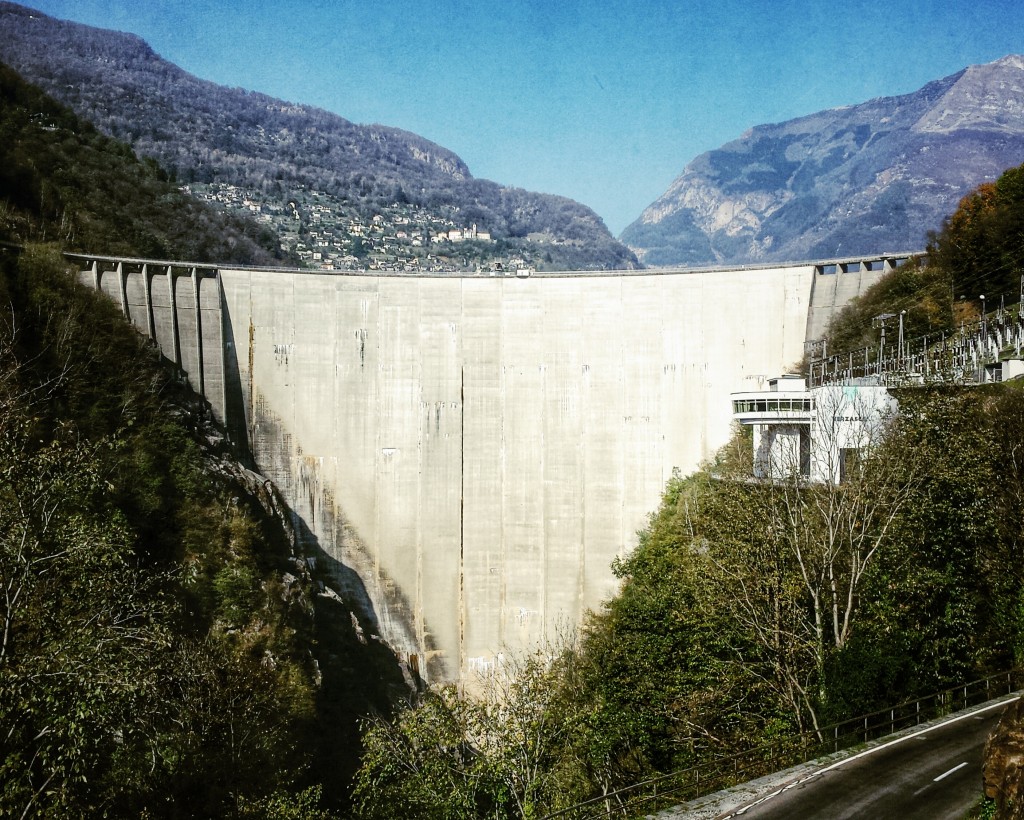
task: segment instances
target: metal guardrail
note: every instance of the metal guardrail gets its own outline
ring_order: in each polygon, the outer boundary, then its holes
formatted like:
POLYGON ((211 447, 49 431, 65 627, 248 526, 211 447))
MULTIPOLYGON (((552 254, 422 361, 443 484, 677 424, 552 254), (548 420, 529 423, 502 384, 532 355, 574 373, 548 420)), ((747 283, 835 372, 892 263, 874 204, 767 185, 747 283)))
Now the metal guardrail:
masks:
POLYGON ((1024 669, 1018 668, 959 685, 878 711, 766 744, 691 767, 651 778, 543 816, 539 820, 596 820, 600 818, 631 818, 689 801, 753 779, 881 738, 920 724, 1019 690, 1024 682, 1024 669))
MULTIPOLYGON (((897 385, 909 380, 974 383, 985 380, 984 365, 994 363, 1011 356, 1020 357, 1024 348, 1024 314, 1020 304, 992 311, 969 323, 963 323, 958 330, 930 334, 903 342, 901 329, 898 340, 887 343, 883 327, 879 345, 866 347, 836 355, 826 356, 823 342, 808 343, 817 347, 810 357, 808 368, 808 383, 810 387, 849 382, 856 379, 875 378, 881 383, 897 385)), ((900 319, 892 314, 886 314, 890 320, 900 319)))

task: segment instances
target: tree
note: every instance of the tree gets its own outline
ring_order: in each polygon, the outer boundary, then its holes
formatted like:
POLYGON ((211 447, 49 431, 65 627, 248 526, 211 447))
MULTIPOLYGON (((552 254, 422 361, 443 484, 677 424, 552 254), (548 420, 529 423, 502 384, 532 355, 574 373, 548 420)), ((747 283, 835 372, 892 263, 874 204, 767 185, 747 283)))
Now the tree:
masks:
POLYGON ((365 753, 355 786, 356 800, 362 817, 457 818, 469 817, 530 818, 573 803, 589 794, 589 784, 580 779, 577 762, 567 750, 581 723, 579 702, 567 696, 563 684, 573 650, 569 645, 521 657, 503 656, 496 671, 481 681, 479 694, 460 696, 451 686, 428 694, 390 721, 381 718, 369 721, 364 737, 365 753))
POLYGON ((1007 169, 994 183, 984 183, 961 200, 956 211, 946 220, 940 232, 931 236, 928 248, 929 263, 946 270, 951 278, 954 299, 976 300, 983 292, 990 300, 1005 296, 1011 301, 1020 293, 1021 279, 1024 268, 1020 262, 1024 246, 1024 166, 1007 169))
POLYGON ((1020 491, 1014 431, 1018 431, 1023 398, 1015 385, 972 388, 905 389, 899 392, 901 417, 890 446, 922 453, 912 496, 895 526, 893 548, 883 553, 864 596, 872 636, 881 645, 892 642, 896 651, 913 662, 903 661, 904 686, 928 690, 1013 665, 1021 634, 1021 546, 1017 526, 1021 516, 1015 500, 1020 491))
MULTIPOLYGON (((688 766, 712 756, 731 753, 761 732, 771 731, 777 722, 764 685, 740 659, 750 656, 752 645, 731 612, 710 598, 717 591, 712 585, 706 553, 692 547, 689 512, 706 491, 707 472, 684 479, 675 475, 668 483, 660 507, 640 534, 637 550, 613 565, 623 588, 586 625, 579 649, 564 677, 568 697, 579 703, 580 727, 571 740, 572 751, 597 796, 650 775, 688 766)), ((749 446, 742 457, 749 471, 749 446)))
MULTIPOLYGON (((459 698, 454 689, 449 688, 426 695, 420 703, 401 710, 393 720, 378 718, 368 722, 363 738, 364 752, 353 793, 360 817, 371 818, 401 817, 446 820, 480 815, 479 810, 491 802, 493 789, 487 768, 470 740, 483 729, 484 721, 480 706, 459 698)), ((488 811, 486 815, 501 817, 488 811)))
POLYGON ((852 388, 824 388, 816 392, 816 409, 810 436, 810 466, 796 445, 779 453, 762 480, 752 481, 749 464, 712 474, 686 514, 692 547, 706 557, 715 591, 709 598, 713 606, 726 606, 756 647, 757 659, 743 658, 775 689, 801 730, 820 727, 822 709, 829 710, 828 668, 833 657, 844 651, 856 629, 862 587, 879 554, 893 542, 895 524, 912 498, 919 477, 916 452, 888 447, 890 417, 862 391, 852 388))
POLYGON ((142 572, 133 560, 131 539, 122 519, 103 507, 104 485, 95 446, 79 441, 69 429, 49 443, 39 443, 39 427, 18 411, 17 402, 7 401, 0 423, 0 615, 4 629, 0 649, 0 715, 6 728, 0 747, 0 810, 15 817, 40 812, 74 813, 89 808, 98 812, 109 797, 104 786, 149 726, 139 716, 150 713, 160 654, 167 645, 168 633, 162 624, 166 605, 157 588, 158 576, 142 572))
POLYGON ((300 579, 283 586, 271 521, 249 515, 259 505, 246 488, 224 476, 232 462, 219 455, 220 475, 208 469, 199 431, 208 430, 185 392, 113 307, 76 285, 53 248, 28 247, 19 255, 0 255, 0 484, 0 721, 0 816, 178 816, 189 811, 228 817, 256 804, 296 788, 309 760, 314 691, 300 579))

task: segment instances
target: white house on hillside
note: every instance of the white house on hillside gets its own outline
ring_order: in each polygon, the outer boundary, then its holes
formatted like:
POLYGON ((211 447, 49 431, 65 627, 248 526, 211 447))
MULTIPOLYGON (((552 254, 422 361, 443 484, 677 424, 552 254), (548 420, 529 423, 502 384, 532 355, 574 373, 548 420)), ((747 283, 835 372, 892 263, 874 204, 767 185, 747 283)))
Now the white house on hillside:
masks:
POLYGON ((812 481, 840 483, 858 462, 862 450, 879 439, 888 418, 895 412, 896 403, 885 388, 872 380, 861 379, 849 384, 824 386, 808 389, 804 377, 785 375, 768 380, 769 391, 732 393, 733 416, 736 421, 753 428, 754 474, 760 478, 783 478, 797 475, 812 481))

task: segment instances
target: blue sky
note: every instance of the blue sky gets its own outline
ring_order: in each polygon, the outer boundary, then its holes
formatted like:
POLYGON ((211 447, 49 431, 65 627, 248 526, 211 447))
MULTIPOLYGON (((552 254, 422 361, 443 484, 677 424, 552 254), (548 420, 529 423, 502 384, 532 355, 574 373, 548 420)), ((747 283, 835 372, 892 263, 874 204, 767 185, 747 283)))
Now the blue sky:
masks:
POLYGON ((382 123, 416 132, 460 154, 476 177, 577 199, 593 208, 616 235, 664 191, 692 158, 741 135, 748 127, 910 91, 969 65, 1024 51, 1024 3, 1019 0, 790 0, 691 0, 636 2, 617 0, 506 0, 502 2, 379 0, 21 0, 52 16, 139 34, 163 56, 202 78, 324 108, 358 123, 382 123))

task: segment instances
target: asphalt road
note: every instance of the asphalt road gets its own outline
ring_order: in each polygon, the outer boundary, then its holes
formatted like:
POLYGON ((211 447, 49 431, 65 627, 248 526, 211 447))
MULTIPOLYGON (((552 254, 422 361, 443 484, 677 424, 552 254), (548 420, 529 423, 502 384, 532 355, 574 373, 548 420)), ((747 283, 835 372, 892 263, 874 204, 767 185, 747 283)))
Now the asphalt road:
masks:
POLYGON ((960 820, 980 799, 982 792, 981 769, 984 744, 1005 707, 1004 702, 996 707, 909 735, 897 741, 829 766, 780 792, 733 811, 727 816, 755 820, 772 820, 778 818, 809 820, 840 820, 844 818, 859 818, 911 820, 960 820))

